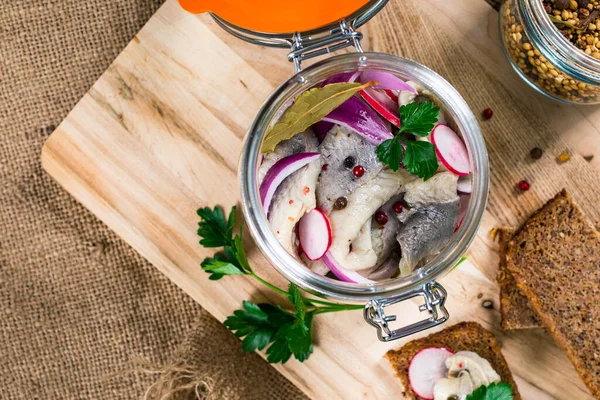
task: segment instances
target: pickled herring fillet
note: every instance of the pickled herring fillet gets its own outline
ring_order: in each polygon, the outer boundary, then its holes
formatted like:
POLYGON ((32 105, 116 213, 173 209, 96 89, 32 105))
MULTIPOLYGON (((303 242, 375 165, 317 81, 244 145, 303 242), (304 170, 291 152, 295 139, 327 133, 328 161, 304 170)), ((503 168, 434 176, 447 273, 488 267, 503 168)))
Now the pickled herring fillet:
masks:
POLYGON ((347 206, 340 210, 331 211, 329 218, 333 234, 333 240, 329 251, 342 267, 354 271, 361 270, 375 266, 377 259, 376 254, 372 258, 372 263, 368 265, 363 264, 365 257, 355 257, 350 250, 350 245, 359 235, 362 228, 378 209, 392 197, 403 192, 405 184, 417 179, 403 169, 396 172, 387 169, 380 172, 377 176, 358 188, 348 196, 347 206))
POLYGON ((454 231, 456 224, 458 214, 459 202, 458 198, 453 201, 423 206, 415 210, 407 221, 401 225, 397 238, 401 248, 402 254, 402 258, 399 264, 401 276, 405 276, 411 273, 419 264, 423 260, 427 257, 435 255, 440 252, 448 242, 454 231))
POLYGON ((398 247, 398 251, 393 251, 389 257, 380 265, 374 270, 373 270, 366 275, 367 278, 372 280, 379 281, 387 279, 391 279, 397 275, 399 271, 399 262, 401 258, 398 247))
POLYGON ((347 197, 359 187, 374 178, 384 167, 377 157, 376 152, 376 146, 368 142, 360 136, 347 128, 336 125, 329 132, 319 147, 319 151, 322 156, 323 164, 327 164, 327 168, 322 171, 317 188, 317 203, 320 210, 328 214, 332 211, 334 202, 341 197, 347 197), (352 168, 357 165, 361 165, 365 171, 364 175, 359 178, 354 176, 352 168), (345 165, 345 161, 348 157, 352 157, 355 163, 351 166, 345 165))
POLYGON ((300 257, 302 262, 313 272, 314 272, 319 275, 325 276, 329 271, 328 267, 327 266, 322 259, 316 260, 310 260, 303 254, 301 254, 300 257))
POLYGON ((278 161, 285 157, 295 154, 310 152, 317 152, 318 141, 311 129, 308 129, 304 132, 300 133, 289 139, 281 142, 277 145, 274 151, 264 154, 264 157, 258 171, 258 185, 260 186, 270 168, 278 161))
POLYGON ((402 195, 397 195, 388 200, 379 210, 384 212, 388 217, 388 221, 385 225, 373 224, 371 234, 373 249, 377 255, 377 260, 376 265, 379 266, 388 259, 393 250, 399 249, 399 246, 396 237, 400 227, 401 223, 396 217, 396 214, 393 209, 393 205, 397 202, 402 200, 404 196, 402 195))
POLYGON ((436 174, 426 181, 419 179, 407 184, 404 200, 412 207, 453 201, 458 198, 457 189, 458 176, 450 172, 446 171, 436 174))
MULTIPOLYGON (((282 246, 291 254, 298 257, 298 247, 296 243, 295 226, 305 213, 316 207, 316 187, 319 174, 321 170, 321 159, 317 159, 288 176, 281 184, 272 200, 269 215, 269 225, 273 233, 282 246)), ((282 157, 293 154, 297 150, 312 152, 316 151, 318 143, 312 132, 306 131, 278 145, 274 152, 266 154, 267 156, 277 153, 281 154, 285 153, 282 157)), ((267 162, 266 157, 263 165, 267 162)), ((269 163, 273 160, 269 159, 269 163)))
POLYGON ((372 228, 372 220, 370 217, 360 230, 358 235, 352 243, 352 255, 354 262, 358 265, 368 266, 365 272, 369 272, 371 270, 370 266, 376 266, 377 256, 373 248, 371 232, 372 228))

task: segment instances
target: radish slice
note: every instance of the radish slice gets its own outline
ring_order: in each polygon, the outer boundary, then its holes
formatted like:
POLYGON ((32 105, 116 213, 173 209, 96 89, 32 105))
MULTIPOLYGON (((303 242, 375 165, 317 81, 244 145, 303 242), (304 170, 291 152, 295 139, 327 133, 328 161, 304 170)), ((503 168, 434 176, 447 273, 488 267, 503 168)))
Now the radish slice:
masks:
POLYGON ((366 278, 361 275, 357 272, 346 269, 341 266, 333 257, 330 252, 326 252, 323 256, 322 259, 331 272, 340 280, 344 282, 357 283, 377 283, 374 281, 366 278))
POLYGON ((387 89, 383 91, 396 103, 398 103, 399 98, 399 94, 398 91, 390 90, 391 89, 387 89))
POLYGON ((465 176, 467 177, 459 177, 457 185, 457 188, 458 194, 471 194, 472 190, 472 180, 470 176, 465 176))
POLYGON ((322 121, 332 122, 348 128, 354 131, 365 138, 368 142, 378 145, 387 140, 393 138, 392 134, 378 114, 360 99, 356 97, 352 97, 325 117, 322 121))
POLYGON ((449 127, 443 124, 438 124, 431 133, 431 142, 434 144, 436 151, 438 157, 444 166, 454 173, 460 176, 467 176, 471 171, 471 167, 467 150, 464 144, 457 134, 449 127))
POLYGON ((311 152, 309 153, 301 153, 288 156, 283 158, 275 163, 268 171, 259 189, 260 196, 264 211, 268 214, 271 202, 276 191, 279 186, 283 181, 287 177, 304 166, 320 157, 320 153, 311 152))
POLYGON ((434 389, 435 385, 440 379, 447 378, 448 373, 448 369, 445 364, 447 358, 455 353, 443 348, 436 348, 432 347, 421 350, 414 356, 410 363, 408 370, 409 381, 411 388, 416 395, 426 400, 433 400, 434 396, 434 389))
POLYGON ((459 203, 459 207, 457 215, 457 224, 455 230, 455 232, 459 229, 462 224, 462 223, 467 212, 470 200, 470 196, 471 195, 468 194, 464 195, 459 195, 460 198, 459 203))
POLYGON ((411 86, 399 78, 392 74, 387 72, 372 70, 367 70, 360 73, 360 78, 361 83, 365 83, 371 81, 377 81, 377 85, 372 86, 373 88, 378 89, 384 89, 406 91, 410 91, 417 94, 417 91, 411 86))
POLYGON ((331 230, 329 222, 324 213, 317 209, 313 209, 302 217, 298 224, 298 236, 301 248, 308 259, 314 261, 322 258, 329 248, 331 244, 331 230))
POLYGON ((392 100, 388 95, 371 88, 367 88, 359 92, 361 97, 382 116, 396 127, 400 127, 400 118, 397 103, 392 100))

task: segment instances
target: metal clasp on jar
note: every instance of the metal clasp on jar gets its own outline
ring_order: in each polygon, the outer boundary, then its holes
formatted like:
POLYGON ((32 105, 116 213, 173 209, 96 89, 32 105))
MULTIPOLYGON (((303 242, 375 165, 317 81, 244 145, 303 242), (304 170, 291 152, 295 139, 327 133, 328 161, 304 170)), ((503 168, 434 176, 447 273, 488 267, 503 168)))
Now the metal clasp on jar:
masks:
POLYGON ((364 319, 378 330, 378 337, 380 341, 388 342, 394 340, 420 332, 446 322, 450 315, 445 307, 445 303, 447 296, 446 290, 439 284, 433 281, 425 284, 419 288, 406 293, 400 296, 384 300, 372 300, 366 304, 364 311, 364 319), (394 330, 390 329, 388 323, 396 321, 397 317, 396 315, 385 316, 384 308, 402 301, 410 299, 419 296, 423 296, 425 303, 419 306, 419 311, 423 312, 427 311, 431 317, 394 330))
POLYGON ((333 52, 350 46, 354 46, 358 52, 363 52, 359 42, 362 38, 362 33, 356 31, 353 23, 349 24, 343 19, 339 24, 339 28, 335 29, 328 35, 324 37, 314 38, 309 37, 305 38, 301 37, 300 33, 294 34, 291 44, 291 50, 288 56, 288 60, 294 63, 295 71, 298 72, 301 70, 301 62, 304 60, 333 52))

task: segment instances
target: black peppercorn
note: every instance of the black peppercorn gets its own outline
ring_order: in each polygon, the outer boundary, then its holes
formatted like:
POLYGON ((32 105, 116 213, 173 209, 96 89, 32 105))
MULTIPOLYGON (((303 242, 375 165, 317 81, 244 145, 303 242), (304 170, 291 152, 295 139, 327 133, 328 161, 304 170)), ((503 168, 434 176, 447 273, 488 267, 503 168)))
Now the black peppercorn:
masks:
POLYGON ((335 210, 341 210, 345 208, 346 207, 348 202, 346 197, 340 197, 335 201, 333 206, 335 210))
POLYGON ((537 160, 541 158, 543 154, 543 150, 541 148, 537 147, 536 147, 532 149, 531 148, 530 154, 531 158, 535 160, 537 160))
POLYGON ((554 7, 559 10, 564 10, 570 7, 570 0, 555 0, 554 7))
POLYGON ((349 169, 353 168, 356 163, 355 157, 349 156, 344 160, 343 164, 345 168, 349 169))

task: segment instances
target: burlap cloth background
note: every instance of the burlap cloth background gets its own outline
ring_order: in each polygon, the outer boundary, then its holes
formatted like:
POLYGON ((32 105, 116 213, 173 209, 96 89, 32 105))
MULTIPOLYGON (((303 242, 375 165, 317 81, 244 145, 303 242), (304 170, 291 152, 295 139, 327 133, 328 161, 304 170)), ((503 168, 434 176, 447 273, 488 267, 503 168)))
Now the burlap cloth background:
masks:
POLYGON ((0 399, 115 399, 140 398, 157 377, 141 373, 114 374, 131 367, 130 360, 140 357, 158 364, 188 362, 202 379, 212 382, 213 398, 303 398, 299 391, 255 354, 244 354, 237 339, 54 183, 42 170, 38 157, 44 141, 127 43, 161 4, 161 0, 0 0, 0 399))

